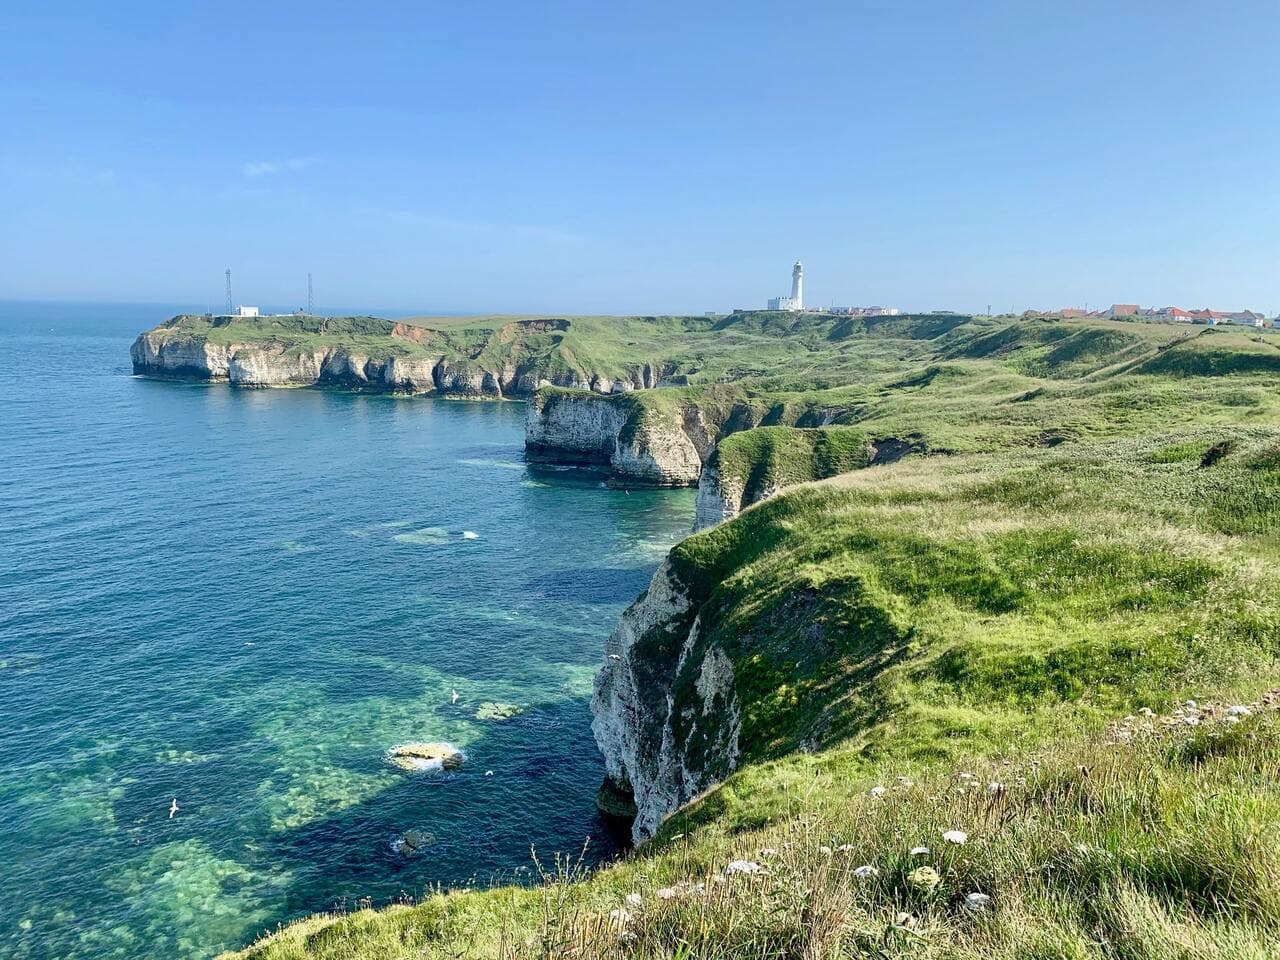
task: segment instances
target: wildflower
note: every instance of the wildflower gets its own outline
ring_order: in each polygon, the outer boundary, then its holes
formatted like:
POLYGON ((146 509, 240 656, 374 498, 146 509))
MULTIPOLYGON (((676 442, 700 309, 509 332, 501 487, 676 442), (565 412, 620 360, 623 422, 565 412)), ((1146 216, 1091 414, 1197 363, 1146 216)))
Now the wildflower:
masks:
POLYGON ((1005 789, 1004 785, 999 782, 989 782, 987 789, 988 794, 994 795, 998 795, 1003 793, 1005 789))
POLYGON ((1224 719, 1226 723, 1233 725, 1237 724, 1241 721, 1241 717, 1237 715, 1227 715, 1224 719))
POLYGON ((932 852, 928 846, 916 846, 910 849, 910 856, 927 856, 932 852))
POLYGON ((854 848, 852 844, 846 843, 840 845, 836 847, 836 851, 844 853, 852 852, 854 848))
POLYGON ((862 879, 874 878, 879 876, 880 871, 874 865, 863 865, 856 868, 853 872, 855 877, 862 879))
POLYGON ((930 866, 921 866, 911 871, 908 875, 908 880, 911 885, 922 890, 930 891, 937 887, 941 880, 940 874, 930 866))
POLYGON ((1138 710, 1138 715, 1145 717, 1151 717, 1154 715, 1154 711, 1148 707, 1143 707, 1138 710))
POLYGON ((948 842, 957 845, 962 845, 966 843, 968 839, 968 834, 962 830, 952 830, 944 831, 942 834, 943 839, 948 842))
POLYGON ((610 911, 609 918, 616 926, 625 926, 631 919, 631 915, 626 909, 617 908, 610 911))
POLYGON ((640 907, 643 903, 643 896, 639 893, 633 892, 626 895, 623 902, 628 906, 633 907, 640 907))
POLYGON ((900 912, 896 914, 894 922, 896 926, 907 927, 915 926, 915 919, 911 914, 904 912, 900 912))
POLYGON ((1189 699, 1184 702, 1183 707, 1190 710, 1194 710, 1197 709, 1198 705, 1196 701, 1192 699, 1189 699))
POLYGON ((819 853, 825 856, 830 856, 834 853, 831 847, 823 845, 819 847, 819 853))
POLYGON ((661 900, 667 900, 674 899, 680 895, 680 891, 675 887, 663 887, 656 890, 656 896, 661 900))
POLYGON ((991 899, 988 895, 978 892, 974 892, 967 895, 964 902, 964 909, 973 913, 981 912, 989 906, 991 899))
POLYGON ((1183 723, 1188 726, 1196 726, 1199 724, 1199 720, 1198 716, 1192 715, 1183 716, 1183 723))
POLYGON ((777 852, 776 848, 766 847, 760 849, 759 854, 762 858, 768 858, 776 856, 777 852))
POLYGON ((1251 713, 1251 709, 1247 706, 1241 705, 1232 705, 1226 711, 1228 716, 1237 717, 1247 716, 1251 713))
POLYGON ((749 875, 757 874, 763 871, 763 866, 757 862, 745 860, 734 860, 728 864, 725 870, 726 875, 744 874, 749 875))
POLYGON ((871 797, 878 797, 883 796, 888 790, 883 786, 877 785, 869 790, 871 797))

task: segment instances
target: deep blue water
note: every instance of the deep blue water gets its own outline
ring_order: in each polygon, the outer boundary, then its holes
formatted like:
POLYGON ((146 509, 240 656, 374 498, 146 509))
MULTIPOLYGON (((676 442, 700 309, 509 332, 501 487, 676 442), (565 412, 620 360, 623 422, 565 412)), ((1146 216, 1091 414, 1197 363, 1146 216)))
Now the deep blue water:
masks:
POLYGON ((663 552, 687 530, 694 509, 691 491, 612 491, 587 475, 533 471, 521 459, 524 406, 146 381, 131 377, 127 349, 134 334, 169 315, 165 308, 0 303, 0 741, 0 956, 17 958, 202 957, 239 945, 280 921, 369 897, 377 904, 430 886, 525 875, 530 852, 577 851, 590 836, 595 857, 617 849, 592 804, 602 765, 589 730, 588 698, 605 637, 619 611, 642 590, 663 552), (385 762, 387 748, 410 740, 445 740, 465 750, 467 763, 454 773, 404 773, 385 762), (479 720, 475 710, 486 700, 523 705, 527 712, 506 722, 479 720), (391 842, 411 828, 434 840, 412 857, 395 852, 391 842))

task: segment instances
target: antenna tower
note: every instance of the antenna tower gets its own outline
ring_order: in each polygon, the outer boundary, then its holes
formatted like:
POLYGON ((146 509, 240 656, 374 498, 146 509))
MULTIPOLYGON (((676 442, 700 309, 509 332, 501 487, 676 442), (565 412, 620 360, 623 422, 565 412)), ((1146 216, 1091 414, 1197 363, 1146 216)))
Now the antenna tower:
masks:
POLYGON ((308 271, 307 278, 307 315, 314 315, 313 294, 312 274, 308 271))
POLYGON ((231 271, 229 267, 225 272, 225 285, 226 307, 226 312, 228 316, 233 315, 234 311, 233 304, 231 280, 231 271))

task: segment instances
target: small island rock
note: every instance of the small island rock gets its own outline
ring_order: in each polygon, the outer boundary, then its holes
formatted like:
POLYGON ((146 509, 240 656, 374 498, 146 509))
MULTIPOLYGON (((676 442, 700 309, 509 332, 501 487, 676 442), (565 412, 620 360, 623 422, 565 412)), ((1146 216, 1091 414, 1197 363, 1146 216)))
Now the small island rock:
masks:
POLYGON ((391 748, 387 755, 389 761, 396 766, 411 771, 446 769, 457 769, 464 763, 464 754, 448 743, 417 742, 404 744, 391 748))

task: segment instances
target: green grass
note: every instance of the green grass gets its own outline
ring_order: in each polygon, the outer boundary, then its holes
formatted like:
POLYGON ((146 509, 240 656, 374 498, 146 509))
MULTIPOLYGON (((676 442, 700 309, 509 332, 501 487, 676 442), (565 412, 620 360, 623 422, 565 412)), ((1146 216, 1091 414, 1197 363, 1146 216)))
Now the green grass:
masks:
POLYGON ((733 482, 744 491, 746 500, 751 503, 766 491, 807 481, 825 478, 867 466, 874 455, 870 439, 864 430, 854 427, 791 429, 784 427, 761 427, 732 434, 719 443, 713 456, 713 462, 722 482, 733 482))

